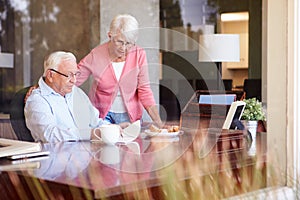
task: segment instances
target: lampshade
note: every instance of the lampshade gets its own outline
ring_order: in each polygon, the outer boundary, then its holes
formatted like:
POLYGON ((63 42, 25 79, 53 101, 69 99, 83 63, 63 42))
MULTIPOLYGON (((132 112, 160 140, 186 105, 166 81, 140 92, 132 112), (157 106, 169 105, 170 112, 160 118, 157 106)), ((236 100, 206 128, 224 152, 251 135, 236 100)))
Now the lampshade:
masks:
POLYGON ((237 34, 204 34, 199 36, 199 61, 202 62, 239 62, 240 60, 240 48, 239 35, 237 34))
POLYGON ((13 68, 14 62, 14 54, 8 53, 1 53, 0 51, 0 68, 13 68))

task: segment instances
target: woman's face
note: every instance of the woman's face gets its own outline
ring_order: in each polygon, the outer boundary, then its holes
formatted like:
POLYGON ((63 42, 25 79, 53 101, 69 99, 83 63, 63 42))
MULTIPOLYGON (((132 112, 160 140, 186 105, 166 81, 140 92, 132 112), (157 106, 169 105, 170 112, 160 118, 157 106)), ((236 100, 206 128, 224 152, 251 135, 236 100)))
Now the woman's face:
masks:
POLYGON ((110 53, 114 54, 110 56, 114 57, 112 58, 114 59, 121 58, 125 58, 127 53, 130 49, 130 48, 134 46, 134 44, 126 40, 126 38, 121 34, 113 35, 113 37, 110 33, 109 35, 111 42, 111 51, 110 53))

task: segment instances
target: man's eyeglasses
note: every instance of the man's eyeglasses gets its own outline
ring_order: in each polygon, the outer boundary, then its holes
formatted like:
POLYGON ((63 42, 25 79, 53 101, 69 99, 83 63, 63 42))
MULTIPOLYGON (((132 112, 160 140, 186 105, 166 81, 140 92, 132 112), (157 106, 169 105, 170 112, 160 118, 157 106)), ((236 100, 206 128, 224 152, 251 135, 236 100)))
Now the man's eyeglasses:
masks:
POLYGON ((119 40, 113 40, 113 42, 114 42, 116 46, 125 46, 126 48, 130 48, 134 46, 135 44, 132 43, 119 40))
POLYGON ((81 73, 79 72, 74 73, 70 72, 67 74, 62 73, 54 69, 51 69, 49 70, 57 73, 69 79, 69 80, 75 77, 76 77, 76 78, 80 76, 81 73))

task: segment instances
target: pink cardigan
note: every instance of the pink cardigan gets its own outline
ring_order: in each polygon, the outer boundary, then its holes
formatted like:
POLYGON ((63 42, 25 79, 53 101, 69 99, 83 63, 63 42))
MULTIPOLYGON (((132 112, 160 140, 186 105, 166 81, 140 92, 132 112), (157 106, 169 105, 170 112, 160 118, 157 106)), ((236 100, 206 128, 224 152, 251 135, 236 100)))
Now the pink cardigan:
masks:
POLYGON ((78 66, 82 74, 77 79, 76 85, 81 85, 91 74, 94 78, 91 89, 89 92, 89 97, 93 104, 100 112, 99 116, 103 118, 106 116, 117 94, 118 90, 120 90, 127 111, 131 121, 132 122, 142 118, 143 109, 156 104, 155 102, 152 91, 150 87, 147 62, 146 53, 142 48, 136 46, 131 49, 126 58, 125 65, 118 83, 115 76, 108 52, 108 43, 105 43, 96 47, 86 56, 79 62, 78 66))

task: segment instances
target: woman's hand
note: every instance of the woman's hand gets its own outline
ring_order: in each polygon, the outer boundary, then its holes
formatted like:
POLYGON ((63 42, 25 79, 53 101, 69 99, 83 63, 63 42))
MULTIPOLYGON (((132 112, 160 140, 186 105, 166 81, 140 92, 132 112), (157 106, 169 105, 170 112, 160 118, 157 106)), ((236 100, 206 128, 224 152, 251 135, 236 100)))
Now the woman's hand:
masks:
POLYGON ((33 90, 39 87, 38 85, 34 85, 30 87, 26 94, 25 98, 24 99, 24 100, 25 105, 28 98, 31 94, 33 90))
POLYGON ((123 129, 127 127, 132 123, 128 122, 121 122, 123 123, 119 123, 119 126, 123 129))
POLYGON ((155 125, 159 128, 163 128, 164 124, 162 122, 156 106, 154 105, 155 106, 151 106, 146 109, 152 120, 155 125))

